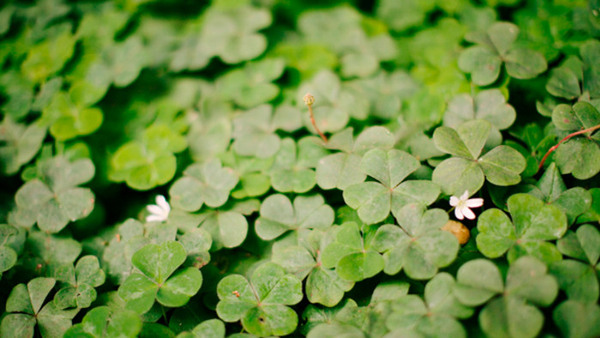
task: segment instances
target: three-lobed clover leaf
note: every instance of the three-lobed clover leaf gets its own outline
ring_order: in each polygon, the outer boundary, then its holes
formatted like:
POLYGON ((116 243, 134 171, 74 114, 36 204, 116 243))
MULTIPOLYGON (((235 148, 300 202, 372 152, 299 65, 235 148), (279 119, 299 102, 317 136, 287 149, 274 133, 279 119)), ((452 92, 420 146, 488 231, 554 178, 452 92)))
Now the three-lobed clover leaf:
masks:
POLYGON ((109 178, 111 181, 120 182, 124 181, 129 186, 137 190, 147 190, 166 183, 174 177, 177 165, 174 153, 182 152, 187 146, 185 138, 165 124, 161 123, 157 123, 145 129, 140 140, 133 140, 126 143, 120 147, 110 159, 110 165, 109 178))
POLYGON ((491 130, 491 124, 484 120, 472 120, 462 124, 455 129, 443 126, 435 129, 433 139, 438 149, 454 156, 443 161, 435 168, 432 178, 433 182, 439 184, 445 194, 459 196, 468 191, 471 195, 477 192, 483 186, 484 178, 492 184, 505 186, 519 183, 521 179, 520 174, 526 168, 526 162, 524 158, 517 150, 504 145, 500 145, 481 155, 483 149, 491 130))
POLYGON ((230 168, 223 168, 220 161, 215 159, 203 164, 197 163, 190 165, 185 169, 183 177, 174 182, 169 191, 172 205, 186 211, 197 211, 205 204, 210 207, 218 207, 224 204, 228 200, 230 192, 238 183, 238 178, 230 168))
POLYGON ((554 321, 562 333, 566 337, 595 337, 600 335, 600 311, 600 306, 594 302, 590 302, 571 300, 566 300, 555 308, 553 314, 554 321))
POLYGON ((212 238, 212 251, 218 250, 224 247, 231 248, 241 245, 247 236, 248 230, 248 222, 245 216, 248 216, 258 210, 260 204, 258 200, 248 200, 243 202, 238 202, 232 206, 221 208, 214 210, 210 210, 199 215, 200 217, 199 223, 200 227, 209 233, 212 238))
POLYGON ((93 209, 95 197, 90 189, 77 186, 87 182, 94 176, 95 169, 93 163, 88 159, 80 159, 73 162, 62 156, 57 156, 41 164, 42 177, 33 179, 25 183, 15 194, 16 209, 13 214, 14 220, 18 225, 29 227, 36 223, 41 230, 53 233, 60 232, 69 222, 84 218, 90 214, 93 209))
POLYGON ((66 265, 66 271, 62 270, 59 280, 69 285, 60 289, 54 297, 54 301, 58 309, 73 308, 71 307, 81 308, 85 308, 90 306, 97 296, 96 288, 103 284, 105 280, 105 273, 100 267, 98 260, 96 256, 89 255, 80 258, 75 266, 71 265, 66 265))
POLYGON ((191 267, 178 269, 186 259, 186 251, 181 243, 173 241, 166 241, 160 245, 154 244, 149 244, 143 247, 132 256, 132 263, 141 272, 134 272, 119 287, 118 294, 127 303, 126 308, 141 314, 148 312, 156 301, 165 306, 172 307, 179 307, 185 305, 199 290, 202 283, 202 275, 198 269, 191 267))
POLYGON ((243 108, 251 108, 263 103, 271 101, 278 95, 280 91, 279 87, 271 82, 282 76, 285 64, 282 59, 264 59, 259 61, 247 63, 243 68, 235 69, 221 76, 216 82, 216 86, 217 92, 221 93, 224 99, 231 100, 243 108))
POLYGON ((556 297, 558 292, 558 285, 553 276, 547 274, 547 268, 545 264, 532 256, 524 256, 510 264, 505 283, 497 266, 489 260, 483 259, 476 259, 463 264, 458 271, 454 291, 454 296, 462 303, 468 306, 476 306, 487 304, 479 314, 479 322, 482 329, 487 335, 508 337, 536 337, 544 324, 544 317, 540 310, 534 305, 545 307, 550 305, 556 297))
POLYGON ((79 256, 82 250, 82 244, 72 238, 63 236, 59 236, 40 231, 28 230, 28 234, 23 255, 29 259, 22 261, 25 269, 37 274, 43 273, 47 275, 53 275, 55 268, 65 265, 72 265, 79 256))
MULTIPOLYGON (((576 178, 581 180, 590 178, 596 175, 600 170, 600 143, 599 138, 600 134, 595 130, 586 132, 584 137, 574 137, 561 144, 558 148, 554 157, 555 161, 563 174, 571 174, 576 178)), ((590 103, 581 101, 571 106, 564 104, 557 105, 553 111, 552 116, 552 120, 557 129, 569 132, 574 132, 600 125, 600 112, 590 103)))
POLYGON ((130 310, 112 308, 108 306, 100 306, 94 308, 87 313, 79 324, 75 324, 66 331, 64 335, 65 338, 77 338, 81 337, 90 338, 97 338, 109 336, 120 337, 126 337, 133 338, 138 336, 142 328, 142 322, 138 313, 130 310))
POLYGON ((328 148, 341 150, 341 152, 336 153, 325 156, 320 159, 316 168, 316 176, 317 184, 323 189, 330 189, 337 188, 344 191, 348 186, 363 182, 366 178, 366 174, 360 169, 361 157, 369 150, 376 147, 381 149, 388 150, 392 148, 395 142, 394 138, 390 131, 383 127, 377 126, 364 129, 355 141, 352 134, 353 128, 346 129, 332 136, 329 140, 327 146, 328 148))
POLYGON ((323 307, 312 305, 307 306, 302 315, 305 323, 300 329, 302 334, 308 337, 341 336, 347 335, 350 337, 364 337, 364 333, 359 327, 366 319, 366 313, 357 304, 352 298, 347 298, 333 307, 323 307))
POLYGON ((102 257, 103 265, 108 275, 115 283, 122 284, 125 279, 129 276, 133 268, 131 261, 132 255, 149 242, 144 236, 144 227, 142 223, 133 219, 129 219, 118 226, 117 232, 108 242, 103 252, 102 257))
POLYGON ((345 189, 343 195, 346 204, 357 210, 360 218, 364 223, 371 224, 380 222, 388 217, 390 211, 397 217, 401 208, 410 203, 421 203, 427 206, 436 200, 440 192, 439 187, 430 181, 422 180, 411 180, 405 181, 403 180, 420 167, 419 161, 411 155, 401 150, 393 149, 386 151, 376 147, 363 155, 360 167, 363 172, 377 180, 359 183, 350 186, 345 189))
POLYGON ((313 188, 316 183, 316 174, 314 170, 320 158, 324 156, 326 152, 321 145, 321 141, 314 137, 308 136, 301 139, 296 143, 293 139, 289 138, 282 140, 280 149, 275 156, 273 165, 270 169, 271 184, 276 191, 283 192, 290 192, 303 193, 308 191, 313 188))
MULTIPOLYGON (((278 129, 285 129, 289 130, 286 125, 295 120, 292 124, 299 125, 299 117, 293 109, 277 109, 274 113, 272 105, 264 104, 242 113, 233 120, 233 131, 232 135, 234 140, 232 148, 237 154, 244 156, 255 156, 261 158, 268 158, 276 154, 280 147, 281 141, 279 137, 275 132, 278 129)), ((292 130, 297 128, 297 126, 292 126, 292 130)))
POLYGON ((402 269, 408 277, 415 279, 430 279, 437 273, 438 269, 447 266, 454 261, 458 252, 459 244, 456 238, 451 233, 442 230, 448 220, 447 214, 442 209, 433 209, 427 210, 424 206, 417 204, 409 204, 399 210, 396 216, 399 226, 392 224, 385 224, 378 228, 372 242, 372 247, 383 254, 385 262, 384 273, 391 275, 395 275, 402 269))
POLYGON ((600 287, 598 277, 598 271, 600 271, 600 232, 593 226, 589 224, 581 225, 576 231, 568 231, 557 243, 557 248, 561 253, 575 259, 565 259, 555 262, 549 266, 550 271, 556 278, 561 289, 565 291, 570 300, 585 302, 597 302, 600 295, 600 287))
POLYGON ((10 115, 6 115, 0 125, 0 171, 6 174, 11 175, 17 173, 21 167, 29 162, 38 152, 47 133, 46 128, 39 123, 33 123, 26 125, 13 121, 10 115))
POLYGON ((423 299, 417 295, 406 295, 391 302, 391 312, 387 318, 386 325, 391 331, 390 336, 397 334, 405 335, 408 332, 414 332, 414 334, 428 336, 439 336, 466 337, 466 331, 457 319, 462 319, 469 318, 473 313, 473 309, 460 303, 453 294, 455 285, 455 281, 453 277, 446 273, 439 273, 434 278, 429 281, 425 287, 423 299))
POLYGON ((563 180, 559 170, 553 162, 548 167, 545 172, 532 190, 528 192, 545 202, 556 206, 562 210, 567 216, 568 224, 571 225, 576 222, 577 217, 587 211, 590 207, 592 203, 592 197, 589 191, 581 187, 575 187, 567 190, 566 186, 563 180))
POLYGON ((452 128, 456 128, 467 121, 478 119, 489 121, 492 126, 491 136, 499 142, 503 139, 498 131, 506 129, 512 125, 516 118, 516 113, 514 108, 506 102, 506 98, 499 89, 490 89, 479 92, 474 96, 466 94, 460 94, 454 97, 448 104, 447 110, 444 115, 444 125, 452 128))
POLYGON ((325 268, 335 268, 338 275, 343 279, 357 282, 374 276, 384 269, 384 258, 374 249, 370 240, 375 229, 368 228, 363 231, 360 230, 358 224, 354 222, 347 222, 333 229, 335 240, 328 244, 321 254, 321 259, 322 263, 325 268))
POLYGON ((543 55, 530 49, 516 46, 514 43, 519 33, 519 28, 514 24, 507 22, 497 22, 492 25, 484 32, 474 32, 467 34, 466 39, 477 44, 463 51, 458 60, 458 65, 463 72, 471 73, 472 81, 476 84, 482 86, 488 85, 494 82, 498 78, 502 64, 504 63, 508 75, 518 79, 530 79, 538 75, 547 69, 547 63, 543 55))
POLYGON ((584 96, 594 99, 600 98, 600 70, 598 66, 600 51, 600 43, 596 40, 588 40, 579 47, 581 59, 577 56, 570 56, 563 61, 560 66, 552 69, 550 76, 546 85, 546 89, 551 95, 571 100, 584 96))
POLYGON ((513 262, 521 256, 531 255, 548 263, 561 260, 562 256, 555 246, 548 241, 561 238, 567 230, 567 218, 563 211, 555 205, 548 205, 531 195, 518 193, 511 196, 506 203, 511 219, 502 211, 498 209, 488 209, 479 216, 477 226, 479 233, 476 238, 477 247, 487 258, 497 258, 508 252, 508 261, 513 262))
POLYGON ((271 182, 268 170, 272 167, 274 160, 272 157, 264 159, 252 156, 241 156, 230 150, 221 156, 224 165, 231 168, 239 178, 239 183, 231 193, 231 196, 237 199, 242 199, 246 197, 251 197, 260 196, 266 193, 271 187, 271 182))
POLYGON ((22 73, 36 83, 42 83, 51 76, 60 71, 74 54, 77 37, 71 34, 70 29, 70 25, 66 25, 60 34, 48 39, 43 40, 29 49, 26 57, 21 66, 22 73))
POLYGON ((293 274, 303 281, 306 277, 305 292, 308 300, 312 303, 318 303, 329 307, 334 306, 340 302, 346 292, 354 286, 353 282, 341 279, 337 273, 332 269, 324 267, 321 260, 321 254, 325 249, 330 239, 324 231, 314 230, 308 236, 308 240, 300 241, 299 245, 286 246, 278 250, 274 248, 272 260, 286 269, 287 272, 293 274))
POLYGON ((298 322, 297 314, 287 305, 294 305, 300 302, 303 297, 301 281, 293 275, 287 274, 284 269, 275 263, 267 262, 256 268, 249 279, 237 274, 230 275, 222 279, 217 286, 217 292, 219 299, 216 309, 219 318, 226 322, 236 322, 240 320, 245 330, 252 334, 259 336, 265 336, 276 335, 281 336, 289 334, 295 330, 298 322))
POLYGON ((51 135, 59 141, 65 141, 80 136, 91 134, 99 128, 103 120, 103 114, 101 109, 97 107, 89 107, 89 102, 76 102, 77 95, 72 90, 69 92, 60 92, 54 95, 51 101, 43 110, 42 121, 50 125, 49 130, 51 135))
POLYGON ((285 195, 279 194, 275 194, 266 198, 262 203, 260 209, 260 216, 255 223, 255 229, 258 236, 264 240, 271 240, 279 237, 289 231, 298 231, 302 229, 325 229, 332 225, 334 220, 334 211, 325 201, 321 195, 299 196, 295 198, 293 204, 285 195))
POLYGON ((40 334, 44 337, 61 337, 63 334, 72 324, 71 320, 77 313, 79 309, 65 310, 59 310, 53 301, 48 302, 44 306, 44 302, 56 283, 56 279, 50 278, 39 277, 31 280, 26 284, 19 284, 14 287, 8 297, 6 304, 6 313, 0 325, 0 335, 3 337, 34 337, 34 331, 36 324, 40 334))

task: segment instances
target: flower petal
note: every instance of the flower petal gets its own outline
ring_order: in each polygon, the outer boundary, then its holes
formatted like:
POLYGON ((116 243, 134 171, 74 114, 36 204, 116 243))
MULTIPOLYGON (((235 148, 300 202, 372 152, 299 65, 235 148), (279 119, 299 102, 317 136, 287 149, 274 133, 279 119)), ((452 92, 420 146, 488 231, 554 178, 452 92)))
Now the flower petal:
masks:
POLYGON ((458 205, 459 201, 459 199, 455 196, 451 196, 449 202, 451 206, 456 207, 458 205))
POLYGON ((466 201, 466 206, 470 207, 471 208, 480 207, 482 206, 484 202, 483 198, 473 198, 466 201))
POLYGON ((463 220, 464 218, 463 214, 461 210, 461 208, 457 208, 454 210, 455 216, 456 218, 460 220, 463 220))
POLYGON ((468 207, 466 207, 461 210, 461 211, 463 215, 467 218, 471 220, 474 220, 476 216, 468 207))
POLYGON ((162 208, 157 205, 148 205, 146 208, 150 213, 160 215, 164 213, 165 212, 163 208, 162 208))
POLYGON ((469 195, 468 190, 466 190, 463 194, 462 196, 461 194, 460 200, 463 200, 464 201, 468 199, 469 195))
POLYGON ((170 210, 170 206, 163 195, 159 195, 156 197, 156 201, 157 205, 161 207, 162 209, 167 211, 168 213, 170 210))
POLYGON ((152 214, 153 215, 148 215, 146 218, 146 222, 161 222, 165 220, 166 220, 162 215, 158 215, 152 214))

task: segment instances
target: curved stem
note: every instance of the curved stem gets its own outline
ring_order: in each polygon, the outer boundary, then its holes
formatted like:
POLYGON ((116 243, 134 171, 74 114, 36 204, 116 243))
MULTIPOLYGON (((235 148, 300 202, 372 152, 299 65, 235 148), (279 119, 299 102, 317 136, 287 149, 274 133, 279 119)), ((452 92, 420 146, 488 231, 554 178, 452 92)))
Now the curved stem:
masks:
POLYGON ((328 141, 327 137, 323 134, 317 126, 316 122, 312 108, 312 104, 314 103, 314 97, 309 93, 307 93, 304 97, 304 101, 305 103, 308 107, 311 122, 314 128, 324 142, 327 143, 328 141))
POLYGON ((563 143, 575 136, 600 129, 600 125, 597 125, 592 127, 575 132, 568 135, 562 139, 555 145, 549 149, 542 159, 538 167, 538 172, 540 171, 544 164, 548 156, 554 151, 563 143))

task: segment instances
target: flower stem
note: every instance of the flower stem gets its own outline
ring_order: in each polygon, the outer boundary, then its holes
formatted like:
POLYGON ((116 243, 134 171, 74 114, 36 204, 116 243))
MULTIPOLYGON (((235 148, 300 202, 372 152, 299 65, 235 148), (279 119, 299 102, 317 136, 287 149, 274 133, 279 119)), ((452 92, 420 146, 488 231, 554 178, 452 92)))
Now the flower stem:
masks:
POLYGON ((308 107, 311 122, 314 128, 319 135, 326 144, 328 141, 327 137, 322 133, 318 127, 317 128, 316 122, 312 108, 312 104, 314 103, 314 97, 309 93, 307 93, 303 98, 305 103, 308 107))
POLYGON ((592 127, 575 132, 568 135, 562 139, 555 145, 549 149, 542 159, 538 167, 538 172, 540 171, 544 164, 548 156, 554 151, 563 143, 575 136, 600 129, 600 125, 597 125, 592 127))

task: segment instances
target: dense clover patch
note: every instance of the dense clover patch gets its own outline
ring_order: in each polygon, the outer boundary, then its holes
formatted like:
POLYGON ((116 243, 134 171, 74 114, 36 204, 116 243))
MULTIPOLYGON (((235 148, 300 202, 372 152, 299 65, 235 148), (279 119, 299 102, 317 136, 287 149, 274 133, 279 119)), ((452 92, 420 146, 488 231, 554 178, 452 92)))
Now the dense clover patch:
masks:
POLYGON ((8 0, 0 4, 0 266, 1 337, 263 337, 276 336, 339 337, 600 337, 600 6, 597 1, 453 0, 304 1, 300 0, 118 0, 114 1, 8 0))

